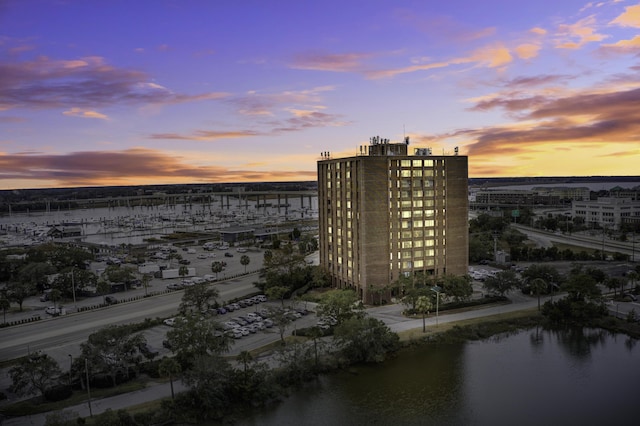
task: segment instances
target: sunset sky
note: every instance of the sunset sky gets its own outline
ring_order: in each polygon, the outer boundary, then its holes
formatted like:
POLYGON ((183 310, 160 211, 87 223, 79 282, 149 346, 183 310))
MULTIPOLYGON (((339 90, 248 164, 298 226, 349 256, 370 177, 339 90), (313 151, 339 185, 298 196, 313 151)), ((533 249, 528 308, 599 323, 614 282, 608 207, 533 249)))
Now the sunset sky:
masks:
POLYGON ((0 189, 149 184, 316 180, 316 162, 327 150, 334 157, 353 155, 375 135, 398 142, 410 135, 411 148, 431 147, 434 154, 452 154, 456 145, 469 159, 470 177, 640 175, 640 1, 512 0, 339 0, 106 0, 0 0, 0 189))

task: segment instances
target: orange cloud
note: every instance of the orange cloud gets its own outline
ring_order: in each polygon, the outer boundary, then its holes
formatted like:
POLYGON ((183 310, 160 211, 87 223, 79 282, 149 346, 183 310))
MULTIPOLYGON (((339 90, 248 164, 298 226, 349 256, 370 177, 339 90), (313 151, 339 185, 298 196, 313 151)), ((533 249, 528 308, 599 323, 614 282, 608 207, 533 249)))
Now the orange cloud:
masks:
POLYGON ((76 117, 87 118, 99 119, 108 120, 108 116, 95 111, 88 110, 80 108, 71 108, 71 109, 63 112, 64 115, 76 117))
POLYGON ((588 43, 600 41, 608 37, 606 35, 597 33, 595 28, 596 22, 595 17, 592 15, 581 20, 573 24, 560 24, 556 32, 556 42, 555 47, 563 49, 577 49, 588 43))
POLYGON ((522 59, 530 59, 536 57, 541 47, 540 45, 529 43, 524 43, 519 45, 514 49, 518 57, 522 59))
POLYGON ((640 28, 640 4, 636 5, 625 7, 625 12, 618 16, 613 20, 609 23, 612 24, 617 25, 625 27, 629 27, 640 28))
POLYGON ((606 53, 608 52, 621 53, 633 53, 640 52, 640 36, 636 36, 629 40, 620 40, 614 43, 608 44, 603 44, 599 50, 606 53))

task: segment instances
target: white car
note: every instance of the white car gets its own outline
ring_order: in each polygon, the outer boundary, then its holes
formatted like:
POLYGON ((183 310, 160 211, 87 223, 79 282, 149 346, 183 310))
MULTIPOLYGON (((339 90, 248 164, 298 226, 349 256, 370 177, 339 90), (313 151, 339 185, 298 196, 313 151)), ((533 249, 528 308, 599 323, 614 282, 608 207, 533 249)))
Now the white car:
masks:
POLYGON ((169 318, 167 319, 166 319, 162 322, 166 325, 174 327, 176 320, 176 318, 169 318))
POLYGON ((62 309, 58 307, 59 308, 57 308, 53 306, 50 306, 45 309, 45 313, 51 315, 56 316, 61 314, 62 313, 62 309))

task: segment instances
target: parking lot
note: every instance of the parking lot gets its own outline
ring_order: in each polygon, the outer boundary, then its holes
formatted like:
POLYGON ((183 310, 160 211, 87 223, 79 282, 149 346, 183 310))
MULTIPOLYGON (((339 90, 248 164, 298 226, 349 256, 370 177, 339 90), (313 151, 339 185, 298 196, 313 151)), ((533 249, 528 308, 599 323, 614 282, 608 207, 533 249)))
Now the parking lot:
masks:
MULTIPOLYGON (((273 322, 270 327, 265 324, 265 320, 272 320, 269 313, 282 307, 281 302, 265 301, 246 306, 239 305, 240 309, 235 309, 229 312, 213 314, 202 319, 208 321, 216 321, 232 340, 232 345, 228 355, 233 356, 245 350, 251 350, 274 342, 280 339, 280 333, 277 325, 273 322), (250 323, 246 320, 251 317, 256 318, 250 323), (261 322, 264 327, 253 325, 261 322), (238 330, 242 328, 247 330, 238 330)), ((317 318, 314 311, 315 305, 310 303, 297 306, 286 304, 285 309, 289 311, 291 320, 287 325, 284 335, 287 336, 299 328, 311 327, 317 324, 317 318)), ((163 324, 143 332, 151 349, 158 352, 160 356, 170 354, 171 350, 162 343, 166 341, 166 333, 171 329, 171 325, 163 324)))

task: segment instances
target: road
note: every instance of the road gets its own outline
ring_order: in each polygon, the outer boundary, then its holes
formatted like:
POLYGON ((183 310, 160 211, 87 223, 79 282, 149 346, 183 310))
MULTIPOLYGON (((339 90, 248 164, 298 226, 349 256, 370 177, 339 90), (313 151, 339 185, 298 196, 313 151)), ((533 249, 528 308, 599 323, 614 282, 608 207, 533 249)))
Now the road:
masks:
POLYGON ((635 239, 625 242, 613 240, 607 237, 603 238, 602 234, 598 235, 590 235, 583 233, 578 233, 569 235, 565 234, 558 234, 518 224, 511 224, 512 227, 527 235, 529 239, 535 241, 543 247, 547 247, 553 242, 568 244, 599 250, 603 250, 609 252, 618 252, 624 254, 629 255, 631 261, 638 258, 637 250, 640 249, 640 244, 636 243, 635 239))

